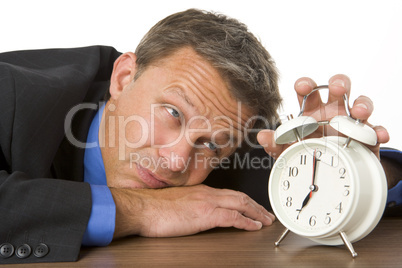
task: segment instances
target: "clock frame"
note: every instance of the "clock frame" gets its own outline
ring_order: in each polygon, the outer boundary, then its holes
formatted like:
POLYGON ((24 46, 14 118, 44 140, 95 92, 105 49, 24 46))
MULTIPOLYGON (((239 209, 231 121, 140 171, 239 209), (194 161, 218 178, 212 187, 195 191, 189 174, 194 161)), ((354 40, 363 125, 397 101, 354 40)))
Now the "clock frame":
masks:
MULTIPOLYGON (((351 118, 347 103, 347 96, 343 95, 348 116, 338 116, 330 121, 316 122, 314 118, 302 115, 308 94, 304 99, 299 117, 291 119, 276 130, 276 142, 282 144, 297 141, 280 154, 271 171, 268 186, 268 193, 273 210, 277 218, 286 228, 279 238, 275 243, 277 247, 290 231, 321 244, 333 246, 345 244, 354 258, 358 255, 351 244, 362 239, 370 233, 378 223, 384 211, 387 197, 387 184, 384 171, 377 157, 363 143, 374 145, 376 141, 376 135, 373 129, 357 120, 351 118), (347 137, 334 136, 306 139, 302 139, 316 130, 319 125, 331 125, 347 137), (317 150, 322 150, 322 155, 326 154, 331 158, 317 160, 317 150), (339 216, 329 219, 322 213, 335 213, 338 211, 339 216), (339 182, 343 187, 336 184, 335 179, 344 180, 339 182), (328 181, 322 178, 327 175, 328 181), (300 175, 300 181, 295 178, 300 175), (316 225, 319 220, 321 225, 316 225), (325 203, 327 199, 330 204, 325 203)), ((318 90, 328 86, 321 86, 312 91, 318 90)))

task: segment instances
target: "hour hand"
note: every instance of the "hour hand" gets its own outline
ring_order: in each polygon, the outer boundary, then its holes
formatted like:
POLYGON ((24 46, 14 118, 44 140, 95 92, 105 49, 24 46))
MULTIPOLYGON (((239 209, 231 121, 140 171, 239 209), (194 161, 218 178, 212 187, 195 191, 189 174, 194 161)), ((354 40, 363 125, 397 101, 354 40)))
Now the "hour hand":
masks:
POLYGON ((309 192, 303 201, 302 205, 300 209, 297 209, 295 210, 299 212, 296 219, 298 220, 299 218, 300 213, 305 206, 306 206, 309 201, 311 197, 311 192, 309 192))
POLYGON ((301 210, 306 206, 311 197, 311 191, 310 191, 303 201, 302 205, 300 209, 301 210))

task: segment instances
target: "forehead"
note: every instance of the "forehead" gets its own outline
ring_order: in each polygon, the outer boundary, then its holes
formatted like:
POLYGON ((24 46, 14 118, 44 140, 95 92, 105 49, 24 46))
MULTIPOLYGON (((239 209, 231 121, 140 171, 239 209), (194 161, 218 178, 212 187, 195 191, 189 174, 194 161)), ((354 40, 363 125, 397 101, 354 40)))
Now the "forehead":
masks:
POLYGON ((191 48, 186 47, 178 50, 171 55, 155 63, 154 66, 159 67, 164 74, 166 85, 163 89, 163 95, 169 98, 177 98, 182 100, 195 111, 197 115, 205 116, 208 119, 221 117, 227 121, 232 120, 236 128, 241 128, 252 115, 251 109, 237 100, 229 90, 230 86, 221 75, 217 69, 213 67, 211 63, 198 54, 191 48))

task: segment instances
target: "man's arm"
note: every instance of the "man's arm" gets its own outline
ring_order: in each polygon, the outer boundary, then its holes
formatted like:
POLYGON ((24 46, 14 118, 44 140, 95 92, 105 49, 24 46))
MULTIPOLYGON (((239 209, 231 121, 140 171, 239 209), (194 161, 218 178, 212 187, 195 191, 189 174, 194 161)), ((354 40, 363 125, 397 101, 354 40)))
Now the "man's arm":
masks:
POLYGON ((91 185, 92 207, 91 213, 87 227, 82 240, 82 245, 87 246, 105 246, 109 245, 113 238, 113 234, 115 229, 115 215, 116 210, 114 201, 109 188, 105 185, 91 185))
POLYGON ((0 251, 0 263, 23 263, 44 262, 77 261, 82 239, 91 210, 91 197, 89 184, 55 179, 34 179, 21 172, 14 172, 10 174, 3 170, 0 174, 0 212, 1 216, 0 245, 5 245, 4 251, 0 251), (43 250, 44 244, 48 251, 43 250))
POLYGON ((268 212, 265 208, 258 204, 245 194, 230 190, 220 189, 216 189, 203 185, 183 187, 176 187, 161 189, 111 189, 116 206, 116 224, 114 238, 130 235, 137 235, 151 237, 170 237, 175 236, 190 235, 216 227, 232 227, 252 231, 261 229, 263 225, 271 225, 275 217, 268 212))
MULTIPOLYGON (((402 179, 402 166, 400 162, 396 159, 389 156, 385 156, 381 155, 381 163, 383 167, 386 174, 388 186, 389 190, 399 183, 398 182, 402 179)), ((397 152, 397 150, 394 151, 397 152)), ((402 152, 401 155, 402 157, 402 152)))
POLYGON ((402 175, 402 152, 398 150, 386 148, 382 148, 380 152, 381 162, 384 168, 387 177, 388 185, 388 190, 387 205, 386 209, 384 213, 385 216, 402 216, 402 185, 401 181, 402 175))
MULTIPOLYGON (((77 260, 81 245, 83 235, 87 225, 91 210, 91 189, 87 183, 67 181, 67 179, 80 181, 82 176, 80 170, 81 161, 78 150, 69 150, 61 145, 64 136, 64 123, 68 112, 76 104, 88 101, 98 102, 97 96, 105 94, 100 85, 108 84, 113 63, 120 53, 109 47, 89 47, 85 48, 40 50, 0 53, 0 91, 2 95, 0 102, 1 113, 0 122, 0 212, 1 216, 0 245, 6 244, 5 252, 13 254, 0 257, 0 263, 56 262, 77 260), (26 243, 32 251, 23 260, 16 255, 18 248, 26 243), (39 257, 35 256, 35 248, 44 243, 48 249, 47 253, 39 257)), ((85 140, 86 132, 79 124, 73 124, 80 132, 73 131, 75 137, 80 141, 85 140)), ((82 120, 81 114, 73 117, 82 120)))

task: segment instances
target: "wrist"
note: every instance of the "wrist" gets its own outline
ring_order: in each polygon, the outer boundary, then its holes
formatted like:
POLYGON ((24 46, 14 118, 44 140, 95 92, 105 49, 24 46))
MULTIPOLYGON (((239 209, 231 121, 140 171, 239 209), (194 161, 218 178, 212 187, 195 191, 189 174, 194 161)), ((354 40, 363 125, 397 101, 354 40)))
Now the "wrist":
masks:
POLYGON ((143 210, 143 198, 141 198, 141 195, 138 190, 115 188, 110 188, 115 204, 116 208, 115 229, 113 239, 124 237, 130 235, 138 235, 142 227, 141 220, 141 214, 143 210))

